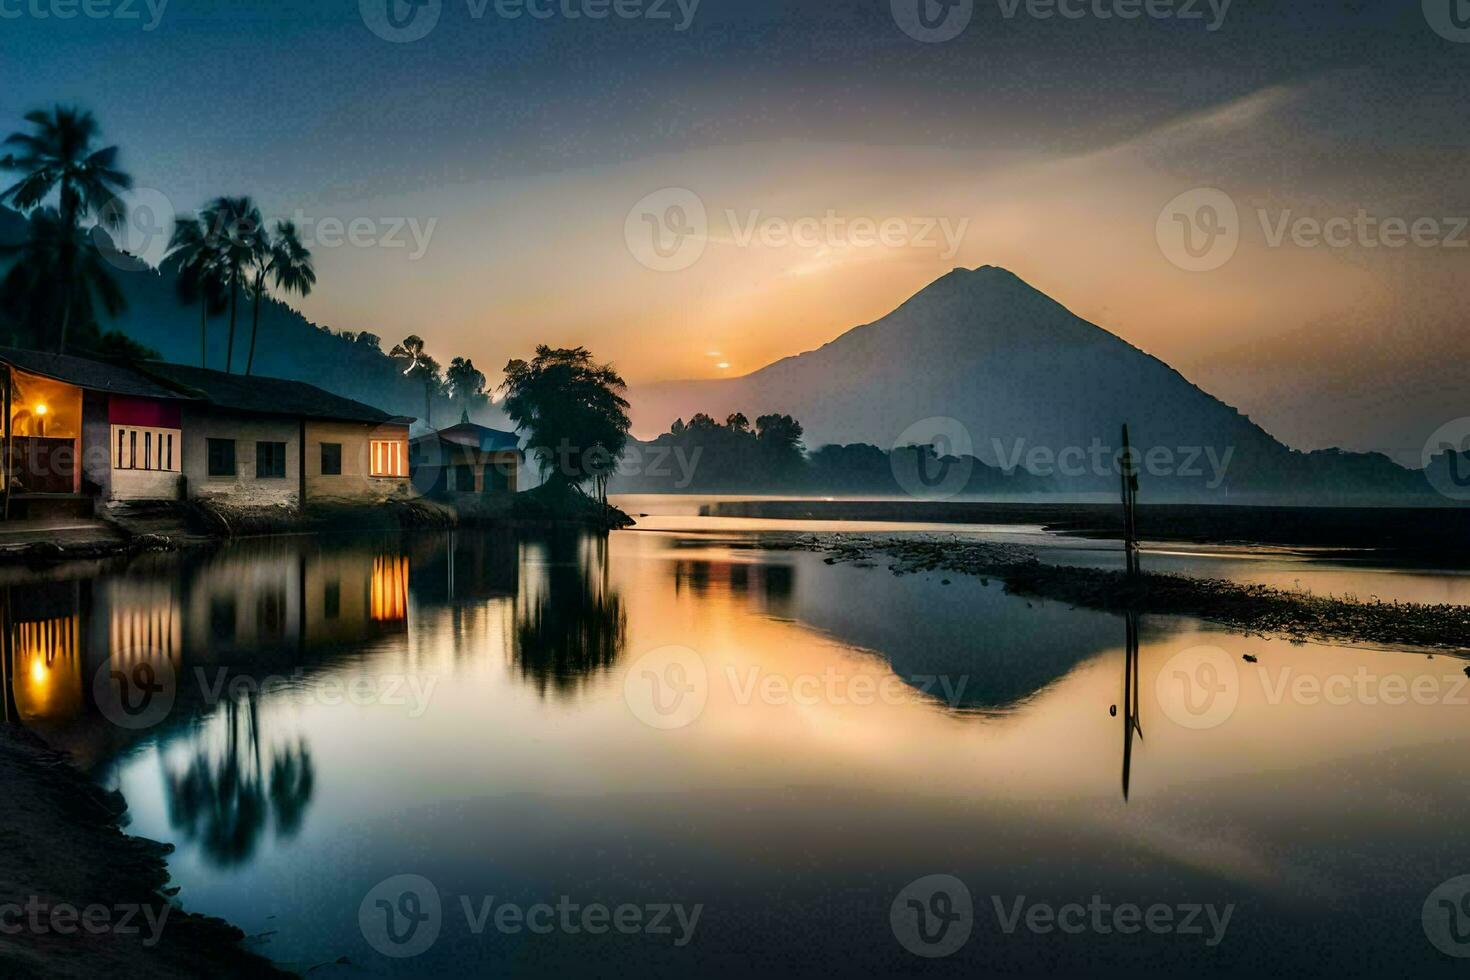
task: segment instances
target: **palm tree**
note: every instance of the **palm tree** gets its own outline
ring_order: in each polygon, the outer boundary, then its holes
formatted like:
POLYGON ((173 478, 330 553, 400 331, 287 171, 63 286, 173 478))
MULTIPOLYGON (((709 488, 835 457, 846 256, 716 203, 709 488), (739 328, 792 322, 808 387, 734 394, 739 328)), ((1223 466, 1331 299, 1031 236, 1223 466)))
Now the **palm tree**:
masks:
POLYGON ((188 215, 177 218, 167 257, 177 263, 176 291, 181 302, 188 305, 198 301, 201 311, 201 367, 207 367, 207 322, 209 317, 223 312, 226 305, 226 289, 219 267, 219 243, 206 220, 188 215))
POLYGON ((240 289, 251 287, 251 275, 260 251, 259 240, 263 233, 261 213, 248 196, 217 198, 202 212, 210 233, 218 243, 217 267, 222 282, 229 292, 229 328, 227 342, 226 373, 232 370, 233 347, 240 289))
POLYGON ((126 306, 124 297, 100 251, 81 242, 82 234, 69 227, 56 209, 47 207, 31 211, 28 236, 22 243, 0 248, 0 259, 10 253, 18 256, 0 282, 0 307, 39 337, 59 319, 63 324, 62 350, 65 342, 65 324, 72 318, 84 323, 96 323, 99 309, 110 317, 118 315, 126 306))
POLYGON ((410 335, 399 344, 394 346, 389 354, 390 358, 409 361, 407 367, 402 371, 402 375, 421 379, 425 388, 425 423, 431 426, 432 396, 442 385, 441 369, 439 363, 431 356, 426 353, 424 341, 416 335, 410 335))
POLYGON ((246 376, 251 374, 258 330, 260 306, 265 290, 267 276, 272 277, 277 288, 288 294, 297 293, 304 297, 308 295, 317 281, 310 251, 302 244, 295 223, 281 220, 276 227, 274 238, 264 231, 258 236, 256 244, 258 250, 255 261, 255 278, 252 289, 254 299, 251 340, 247 359, 246 376))
POLYGON ((79 234, 81 221, 93 215, 110 229, 122 226, 126 216, 123 208, 105 206, 132 185, 130 176, 116 168, 118 148, 114 145, 98 149, 94 145, 100 129, 91 113, 78 108, 57 106, 50 111, 35 110, 24 117, 34 131, 12 133, 4 143, 17 149, 0 160, 0 167, 24 173, 20 180, 0 194, 0 202, 9 201, 22 211, 34 211, 55 191, 60 203, 53 219, 60 229, 47 246, 55 249, 54 264, 50 271, 60 282, 60 330, 57 349, 63 352, 79 298, 91 292, 96 280, 85 286, 76 280, 86 274, 85 267, 110 279, 108 272, 83 252, 89 250, 79 234))

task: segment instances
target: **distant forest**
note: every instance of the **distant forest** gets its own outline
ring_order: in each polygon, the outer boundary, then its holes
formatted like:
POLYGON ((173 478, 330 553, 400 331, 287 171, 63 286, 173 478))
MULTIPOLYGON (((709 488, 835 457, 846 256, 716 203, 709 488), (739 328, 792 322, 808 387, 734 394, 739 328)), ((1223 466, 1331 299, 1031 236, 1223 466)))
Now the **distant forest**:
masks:
MULTIPOLYGON (((825 445, 809 451, 803 444, 804 426, 788 414, 759 415, 753 424, 744 413, 733 413, 722 423, 703 412, 673 422, 669 431, 648 442, 630 440, 609 490, 613 493, 794 493, 845 496, 898 496, 935 499, 964 495, 996 497, 1038 494, 1116 494, 1122 474, 1113 455, 1091 462, 1084 472, 1031 472, 1023 464, 1004 469, 973 456, 946 455, 933 445, 906 445, 887 450, 867 443, 825 445)), ((1329 450, 1310 453, 1288 453, 1273 461, 1286 486, 1324 499, 1378 493, 1389 499, 1408 495, 1430 505, 1443 502, 1429 484, 1466 487, 1470 465, 1447 453, 1433 459, 1428 473, 1392 468, 1386 471, 1362 455, 1329 450)), ((1258 461, 1234 456, 1220 462, 1206 455, 1173 473, 1151 472, 1141 451, 1140 478, 1145 494, 1155 500, 1281 498, 1281 483, 1262 478, 1258 461)))
POLYGON ((753 425, 743 413, 732 413, 723 424, 701 412, 686 421, 676 420, 668 432, 649 442, 630 442, 611 492, 622 493, 688 492, 693 493, 816 493, 846 495, 922 496, 928 491, 956 494, 1027 494, 1055 489, 1050 482, 1018 468, 1010 473, 971 457, 941 457, 932 446, 904 446, 888 452, 870 444, 827 445, 808 453, 803 445, 803 426, 788 414, 758 415, 753 425))

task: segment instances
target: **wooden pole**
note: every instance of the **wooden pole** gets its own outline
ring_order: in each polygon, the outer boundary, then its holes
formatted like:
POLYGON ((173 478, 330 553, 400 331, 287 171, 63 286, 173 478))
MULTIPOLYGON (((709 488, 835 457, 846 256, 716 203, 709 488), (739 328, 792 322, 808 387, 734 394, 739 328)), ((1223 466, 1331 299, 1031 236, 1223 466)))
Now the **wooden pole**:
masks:
POLYGON ((1130 577, 1137 575, 1140 569, 1139 565, 1135 507, 1138 488, 1138 476, 1133 464, 1133 458, 1130 446, 1128 427, 1125 422, 1122 428, 1122 457, 1121 462, 1123 521, 1123 532, 1126 568, 1130 577))

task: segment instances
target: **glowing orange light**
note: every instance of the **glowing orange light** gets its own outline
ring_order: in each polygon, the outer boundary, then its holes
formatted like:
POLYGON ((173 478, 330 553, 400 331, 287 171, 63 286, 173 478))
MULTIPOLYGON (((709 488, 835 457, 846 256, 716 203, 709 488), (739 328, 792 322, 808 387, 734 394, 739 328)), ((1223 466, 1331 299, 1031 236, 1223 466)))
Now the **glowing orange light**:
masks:
POLYGON ((36 416, 43 416, 47 414, 49 408, 43 403, 36 405, 35 412, 36 416))

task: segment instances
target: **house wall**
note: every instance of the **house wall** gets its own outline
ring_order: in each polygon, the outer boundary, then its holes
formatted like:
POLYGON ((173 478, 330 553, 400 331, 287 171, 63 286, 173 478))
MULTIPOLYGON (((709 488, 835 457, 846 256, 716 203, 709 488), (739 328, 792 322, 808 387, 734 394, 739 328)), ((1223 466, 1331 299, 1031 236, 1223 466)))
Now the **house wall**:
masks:
POLYGON ((112 487, 112 466, 109 452, 110 426, 108 411, 108 396, 102 392, 84 391, 82 403, 82 483, 85 492, 96 486, 97 499, 106 500, 111 499, 112 487))
POLYGON ((299 505, 301 426, 297 420, 230 414, 190 406, 183 411, 183 469, 189 497, 216 500, 239 506, 299 505), (286 444, 285 478, 256 478, 256 441, 282 442, 286 444), (236 474, 232 477, 209 477, 207 442, 209 438, 234 439, 236 444, 236 474))
POLYGON ((409 477, 371 477, 370 446, 373 441, 388 440, 400 443, 405 461, 408 453, 408 425, 377 426, 364 423, 307 421, 305 425, 306 439, 306 467, 305 480, 307 501, 332 501, 375 502, 413 495, 409 477), (336 443, 342 446, 341 475, 322 474, 322 443, 336 443))

